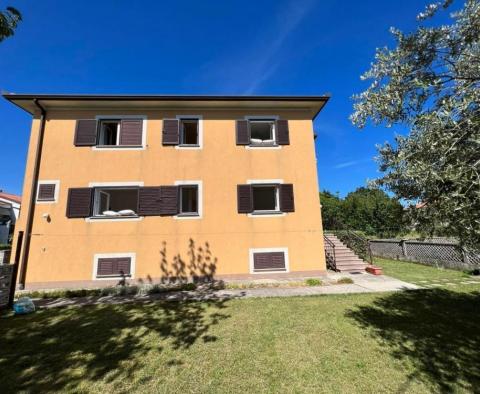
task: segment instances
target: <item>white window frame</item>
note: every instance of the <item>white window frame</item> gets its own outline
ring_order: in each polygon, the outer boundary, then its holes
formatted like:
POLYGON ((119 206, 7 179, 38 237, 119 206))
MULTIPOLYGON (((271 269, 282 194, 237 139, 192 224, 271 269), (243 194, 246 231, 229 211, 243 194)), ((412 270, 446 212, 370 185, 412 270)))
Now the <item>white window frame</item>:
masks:
MULTIPOLYGON (((125 182, 90 182, 87 186, 91 188, 114 187, 143 187, 145 182, 135 181, 129 181, 125 182)), ((138 215, 134 217, 114 217, 110 218, 97 216, 93 216, 85 218, 85 221, 90 222, 109 222, 132 221, 136 221, 143 220, 143 216, 138 215)), ((95 204, 95 195, 94 197, 94 206, 95 204)), ((95 205, 94 208, 95 211, 95 205)))
MULTIPOLYGON (((97 115, 95 118, 98 124, 102 121, 114 120, 135 119, 142 119, 142 145, 137 147, 138 146, 124 146, 118 145, 120 140, 120 125, 118 126, 119 128, 117 132, 117 145, 107 146, 97 146, 99 145, 92 146, 92 150, 98 150, 102 151, 115 150, 127 151, 130 150, 145 150, 147 145, 146 146, 147 136, 147 115, 120 115, 112 114, 110 115, 97 115)), ((98 130, 97 128, 97 139, 98 137, 98 130)))
POLYGON ((199 150, 203 149, 203 115, 176 115, 176 118, 179 122, 179 145, 175 145, 175 149, 188 150, 199 150), (180 121, 182 120, 198 120, 198 145, 181 145, 181 138, 180 121))
POLYGON ((101 258, 113 258, 128 257, 131 259, 130 272, 130 276, 125 279, 130 280, 135 278, 136 254, 137 253, 131 252, 124 253, 106 253, 94 254, 93 261, 93 267, 92 280, 100 281, 105 280, 114 280, 122 279, 124 278, 121 276, 97 277, 98 264, 98 260, 101 258))
MULTIPOLYGON (((276 126, 275 121, 280 119, 281 118, 277 115, 247 115, 243 118, 248 121, 253 120, 273 120, 274 122, 273 128, 272 132, 274 141, 277 141, 276 140, 276 126)), ((275 142, 275 144, 270 146, 255 145, 249 144, 250 145, 245 145, 245 149, 263 150, 282 149, 282 145, 279 145, 275 142)))
MULTIPOLYGON (((198 210, 198 215, 186 215, 178 214, 174 216, 175 219, 179 219, 183 220, 187 219, 202 219, 203 215, 203 182, 200 180, 183 180, 179 181, 175 181, 174 184, 176 186, 197 186, 198 194, 197 198, 198 210)), ((179 194, 179 207, 180 205, 180 200, 181 196, 179 194)))
POLYGON ((264 217, 278 217, 285 216, 286 213, 280 211, 280 205, 279 196, 280 192, 279 189, 279 185, 284 183, 284 179, 264 179, 260 180, 247 180, 246 183, 253 186, 258 185, 263 186, 261 185, 268 186, 277 186, 276 199, 276 203, 278 210, 276 211, 255 211, 246 215, 249 217, 253 217, 257 218, 264 217))
POLYGON ((277 274, 288 273, 290 272, 288 247, 275 247, 271 248, 249 248, 249 268, 250 274, 256 275, 261 274, 277 274), (268 253, 270 252, 283 252, 285 260, 285 265, 286 271, 260 271, 254 272, 254 253, 268 253))
POLYGON ((36 204, 51 204, 58 203, 60 181, 58 180, 39 180, 37 185, 36 198, 36 204), (44 201, 46 200, 38 200, 39 191, 40 187, 43 184, 55 184, 54 200, 44 201))

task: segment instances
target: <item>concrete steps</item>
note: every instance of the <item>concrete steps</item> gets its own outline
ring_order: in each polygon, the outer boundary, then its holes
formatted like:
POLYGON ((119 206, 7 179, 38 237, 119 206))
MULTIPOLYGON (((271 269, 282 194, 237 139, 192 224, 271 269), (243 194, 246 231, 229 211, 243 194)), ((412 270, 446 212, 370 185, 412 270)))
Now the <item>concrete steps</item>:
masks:
POLYGON ((335 235, 331 234, 325 234, 326 238, 334 244, 335 246, 336 270, 340 272, 360 272, 365 271, 368 264, 363 260, 356 255, 353 251, 340 241, 335 235))

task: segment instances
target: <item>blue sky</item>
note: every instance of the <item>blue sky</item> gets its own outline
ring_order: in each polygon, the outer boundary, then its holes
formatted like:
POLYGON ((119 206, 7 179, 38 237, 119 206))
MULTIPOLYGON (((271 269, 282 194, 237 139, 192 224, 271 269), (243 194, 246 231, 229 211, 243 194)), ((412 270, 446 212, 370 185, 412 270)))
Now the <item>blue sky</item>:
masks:
MULTIPOLYGON (((348 117, 352 111, 351 95, 367 87, 359 78, 372 61, 376 47, 393 44, 388 28, 394 26, 406 31, 416 27, 415 15, 423 10, 428 1, 419 0, 387 1, 383 0, 349 1, 322 0, 224 1, 176 1, 172 2, 111 0, 93 1, 40 1, 12 0, 7 3, 23 12, 24 19, 14 36, 0 43, 0 89, 18 93, 110 93, 183 94, 269 94, 316 95, 328 93, 333 96, 314 124, 318 137, 316 143, 320 187, 344 195, 378 175, 377 166, 373 159, 376 153, 375 145, 392 139, 396 129, 368 127, 360 131, 350 124, 348 117)), ((4 100, 0 100, 0 134, 2 151, 0 155, 0 189, 21 194, 30 123, 30 116, 4 100)), ((0 9, 6 8, 6 1, 0 0, 0 9)))

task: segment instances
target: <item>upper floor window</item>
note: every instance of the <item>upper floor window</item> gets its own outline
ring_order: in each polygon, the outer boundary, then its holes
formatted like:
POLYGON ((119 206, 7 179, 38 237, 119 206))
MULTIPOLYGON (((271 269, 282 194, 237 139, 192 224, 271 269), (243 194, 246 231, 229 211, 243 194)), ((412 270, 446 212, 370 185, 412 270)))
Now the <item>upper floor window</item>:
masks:
POLYGON ((180 119, 180 145, 183 146, 194 146, 194 147, 199 145, 199 119, 180 119))
POLYGON ((105 146, 120 145, 120 130, 121 120, 101 120, 99 123, 99 132, 98 145, 105 146))
POLYGON ((203 143, 203 119, 201 115, 177 115, 175 119, 163 119, 162 140, 162 144, 166 146, 171 145, 178 149, 202 149, 203 143))
POLYGON ((277 145, 275 137, 275 121, 266 119, 262 120, 249 120, 250 136, 250 141, 251 145, 272 146, 277 145))
POLYGON ((290 145, 289 128, 289 121, 272 116, 255 116, 236 121, 236 144, 254 148, 278 149, 283 145, 290 145))
POLYGON ((135 116, 114 116, 110 117, 102 116, 95 119, 83 119, 77 121, 74 144, 77 146, 92 146, 98 148, 143 148, 145 145, 145 117, 135 116))

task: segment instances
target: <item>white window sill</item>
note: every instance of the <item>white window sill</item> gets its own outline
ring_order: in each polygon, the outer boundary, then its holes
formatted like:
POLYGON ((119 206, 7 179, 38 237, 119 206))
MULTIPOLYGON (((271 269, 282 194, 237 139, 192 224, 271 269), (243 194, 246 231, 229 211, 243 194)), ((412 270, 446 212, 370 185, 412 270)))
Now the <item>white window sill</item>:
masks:
POLYGON ((279 217, 284 216, 287 214, 285 212, 275 211, 267 211, 265 212, 253 212, 248 214, 247 216, 249 217, 253 217, 257 218, 258 217, 279 217))
POLYGON ((175 145, 175 149, 186 150, 201 150, 202 148, 202 146, 200 145, 183 145, 179 144, 181 145, 175 145))
POLYGON ((255 144, 251 145, 246 145, 245 148, 246 149, 263 150, 267 150, 267 149, 271 150, 280 149, 283 147, 280 145, 260 145, 255 144))
POLYGON ((133 275, 129 274, 130 275, 118 276, 97 276, 93 279, 96 280, 101 280, 99 281, 106 280, 116 280, 133 279, 133 275))
POLYGON ((267 274, 284 273, 288 273, 289 271, 285 268, 286 269, 270 270, 271 269, 265 270, 255 270, 250 274, 267 274))
POLYGON ((93 217, 85 218, 85 221, 90 222, 109 222, 130 221, 138 221, 143 220, 143 216, 129 216, 131 217, 125 216, 123 217, 121 216, 117 217, 93 217))
POLYGON ((201 215, 197 214, 179 214, 174 216, 175 219, 180 219, 182 220, 187 219, 201 219, 202 217, 201 215))
POLYGON ((141 146, 113 145, 105 145, 107 146, 102 145, 98 145, 92 147, 93 150, 112 151, 119 151, 140 150, 144 150, 146 146, 141 146))
POLYGON ((53 204, 58 202, 55 200, 38 200, 37 199, 36 204, 53 204))

